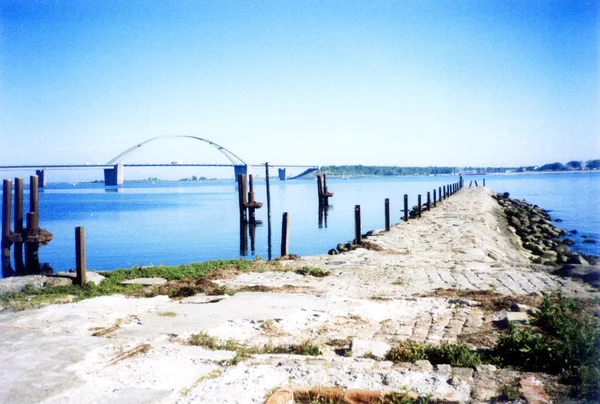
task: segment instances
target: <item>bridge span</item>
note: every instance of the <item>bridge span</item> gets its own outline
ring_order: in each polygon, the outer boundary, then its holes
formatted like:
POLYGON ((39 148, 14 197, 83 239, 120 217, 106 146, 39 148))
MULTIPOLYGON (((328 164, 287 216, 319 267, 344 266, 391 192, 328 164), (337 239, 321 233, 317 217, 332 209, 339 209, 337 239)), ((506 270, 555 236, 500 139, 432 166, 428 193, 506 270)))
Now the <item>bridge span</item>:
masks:
MULTIPOLYGON (((109 161, 105 164, 67 164, 63 165, 57 164, 43 165, 0 165, 0 170, 35 170, 39 178, 39 186, 44 187, 47 183, 46 170, 96 169, 104 169, 104 181, 106 186, 115 186, 124 184, 124 167, 234 167, 234 179, 240 174, 246 174, 250 173, 249 168, 253 166, 264 166, 264 164, 248 164, 231 151, 209 140, 197 136, 181 135, 173 135, 171 136, 160 136, 149 139, 135 145, 127 149, 109 161), (231 164, 181 164, 176 162, 169 164, 128 164, 122 163, 126 158, 147 144, 155 141, 173 138, 187 138, 203 142, 215 148, 229 160, 231 164)), ((299 167, 303 168, 318 167, 314 165, 274 165, 268 164, 272 167, 280 167, 279 174, 279 179, 286 180, 286 168, 299 167)))

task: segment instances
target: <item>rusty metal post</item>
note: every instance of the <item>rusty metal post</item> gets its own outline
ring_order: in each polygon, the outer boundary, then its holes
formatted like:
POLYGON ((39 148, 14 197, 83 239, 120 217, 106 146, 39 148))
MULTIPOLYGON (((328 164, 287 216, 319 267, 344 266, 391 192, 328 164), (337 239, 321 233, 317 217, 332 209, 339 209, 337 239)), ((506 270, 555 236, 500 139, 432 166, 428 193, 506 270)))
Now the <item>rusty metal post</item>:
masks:
POLYGON ((418 212, 418 217, 421 218, 422 206, 421 194, 419 194, 418 197, 418 209, 417 214, 418 212))
POLYGON ((404 196, 404 221, 407 222, 408 220, 408 196, 406 193, 404 196))
POLYGON ((437 198, 436 189, 433 189, 433 206, 436 207, 437 205, 437 198))
MULTIPOLYGON (((24 201, 23 197, 24 193, 24 183, 23 178, 15 178, 15 185, 14 208, 15 215, 14 222, 14 233, 23 235, 24 223, 24 201)), ((25 269, 23 255, 23 242, 15 242, 14 246, 13 255, 14 258, 16 275, 18 276, 26 274, 25 269)))
POLYGON ((355 243, 360 245, 362 242, 361 224, 361 220, 360 205, 355 205, 354 211, 355 227, 355 243))
POLYGON ((385 229, 386 231, 390 231, 390 209, 389 198, 386 198, 385 201, 384 205, 385 215, 385 229))
POLYGON ((84 227, 75 227, 75 236, 76 258, 76 284, 81 286, 85 286, 87 282, 86 267, 86 258, 85 235, 85 231, 84 227))
POLYGON ((281 252, 281 256, 285 256, 289 255, 289 217, 288 212, 284 212, 282 216, 282 231, 281 252))
POLYGON ((2 217, 2 237, 1 241, 2 251, 2 268, 3 278, 14 276, 14 272, 11 265, 10 254, 10 250, 12 243, 10 239, 11 227, 11 220, 12 208, 11 204, 12 188, 12 181, 9 179, 4 179, 3 184, 3 194, 2 217))
POLYGON ((426 203, 427 209, 425 210, 430 211, 431 199, 431 195, 429 191, 427 193, 427 205, 426 203))

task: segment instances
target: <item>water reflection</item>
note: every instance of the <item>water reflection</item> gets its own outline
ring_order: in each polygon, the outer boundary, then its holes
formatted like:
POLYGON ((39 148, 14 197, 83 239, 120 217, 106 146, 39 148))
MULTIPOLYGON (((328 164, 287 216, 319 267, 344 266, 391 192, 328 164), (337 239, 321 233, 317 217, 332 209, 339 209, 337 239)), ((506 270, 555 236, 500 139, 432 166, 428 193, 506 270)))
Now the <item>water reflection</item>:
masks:
POLYGON ((333 208, 333 206, 321 204, 319 204, 318 222, 318 226, 321 230, 322 227, 327 228, 327 226, 328 212, 330 208, 333 208))

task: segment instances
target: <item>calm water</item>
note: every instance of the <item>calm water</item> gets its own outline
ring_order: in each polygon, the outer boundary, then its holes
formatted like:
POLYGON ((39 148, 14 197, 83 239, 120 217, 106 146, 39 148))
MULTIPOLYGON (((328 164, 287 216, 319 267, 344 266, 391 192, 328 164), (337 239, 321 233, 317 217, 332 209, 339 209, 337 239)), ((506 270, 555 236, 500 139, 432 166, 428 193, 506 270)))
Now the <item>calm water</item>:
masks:
MULTIPOLYGON (((249 240, 247 252, 240 248, 241 237, 237 204, 237 191, 234 182, 214 182, 138 183, 110 189, 97 184, 63 185, 50 185, 40 193, 40 225, 55 235, 50 244, 40 249, 40 262, 48 262, 56 270, 67 270, 74 267, 74 227, 83 225, 86 231, 87 263, 89 269, 110 269, 140 265, 179 264, 212 259, 262 256, 269 257, 265 180, 257 180, 255 184, 255 199, 266 204, 255 215, 263 224, 256 227, 252 246, 249 240)), ((458 181, 458 177, 392 177, 328 181, 329 191, 335 193, 325 222, 320 224, 315 180, 271 181, 272 231, 272 258, 279 256, 282 212, 290 212, 290 252, 301 255, 322 254, 339 243, 353 239, 353 205, 361 204, 363 231, 384 227, 384 200, 389 197, 393 224, 400 220, 403 194, 408 193, 410 206, 417 203, 417 194, 423 194, 423 202, 427 192, 449 183, 458 181)), ((577 243, 574 249, 591 254, 600 255, 600 173, 576 173, 570 174, 516 175, 486 175, 486 185, 497 192, 510 192, 511 197, 525 199, 550 211, 552 217, 564 220, 558 225, 568 230, 577 229, 579 234, 572 237, 577 243), (598 240, 598 244, 582 244, 584 234, 598 240)), ((481 186, 481 176, 465 176, 465 185, 476 179, 481 186)))

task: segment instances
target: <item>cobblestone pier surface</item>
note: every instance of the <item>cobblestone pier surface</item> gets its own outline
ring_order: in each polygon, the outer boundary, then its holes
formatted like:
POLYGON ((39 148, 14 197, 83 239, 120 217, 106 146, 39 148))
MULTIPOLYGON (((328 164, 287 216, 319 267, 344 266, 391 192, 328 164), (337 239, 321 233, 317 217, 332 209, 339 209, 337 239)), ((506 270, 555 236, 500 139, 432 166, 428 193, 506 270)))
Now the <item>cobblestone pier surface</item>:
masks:
MULTIPOLYGON (((395 225, 389 232, 377 231, 368 239, 377 249, 360 248, 343 254, 304 257, 296 261, 282 261, 282 271, 244 274, 216 281, 231 290, 243 290, 231 296, 196 296, 174 301, 165 296, 142 299, 116 295, 16 312, 0 312, 0 403, 264 403, 275 390, 296 386, 333 388, 365 394, 405 391, 451 402, 487 402, 498 396, 501 388, 520 380, 528 392, 543 390, 544 378, 486 365, 471 369, 440 364, 433 367, 428 361, 395 364, 385 360, 385 353, 395 344, 409 340, 434 344, 463 341, 475 348, 491 347, 508 312, 499 304, 507 301, 533 305, 543 294, 561 290, 563 294, 584 297, 598 296, 596 289, 575 280, 553 276, 541 266, 531 264, 531 256, 509 225, 491 191, 482 187, 462 189, 418 219, 395 225), (315 357, 280 354, 257 354, 236 361, 234 351, 214 351, 186 344, 189 337, 198 332, 252 346, 297 344, 307 340, 319 346, 322 354, 315 357), (300 275, 292 270, 314 266, 330 273, 322 278, 300 275)), ((547 398, 541 394, 528 400, 542 402, 547 398)))

